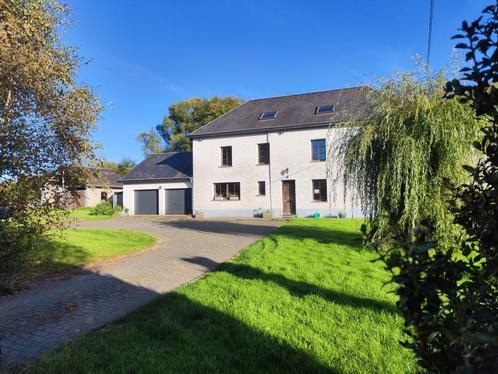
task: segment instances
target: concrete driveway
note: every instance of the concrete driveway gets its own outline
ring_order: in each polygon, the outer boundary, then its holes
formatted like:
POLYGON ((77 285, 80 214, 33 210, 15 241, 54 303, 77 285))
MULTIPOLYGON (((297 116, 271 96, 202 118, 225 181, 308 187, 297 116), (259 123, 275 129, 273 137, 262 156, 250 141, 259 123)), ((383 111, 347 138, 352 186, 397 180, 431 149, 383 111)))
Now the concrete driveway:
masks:
POLYGON ((79 223, 79 227, 122 229, 147 232, 157 237, 159 241, 154 247, 133 255, 101 263, 85 268, 82 273, 65 280, 42 282, 21 293, 11 296, 0 298, 0 343, 2 364, 26 362, 52 350, 78 336, 120 317, 165 293, 196 279, 207 271, 214 269, 218 264, 232 257, 253 242, 272 231, 284 222, 278 221, 256 220, 200 220, 185 218, 145 217, 121 217, 106 221, 79 223))

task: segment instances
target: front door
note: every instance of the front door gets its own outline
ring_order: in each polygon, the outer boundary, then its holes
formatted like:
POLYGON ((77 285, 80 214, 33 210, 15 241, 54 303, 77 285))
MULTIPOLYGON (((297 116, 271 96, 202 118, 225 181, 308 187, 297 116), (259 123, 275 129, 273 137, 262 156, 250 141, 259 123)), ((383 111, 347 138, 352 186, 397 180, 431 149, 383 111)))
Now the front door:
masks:
POLYGON ((296 215, 295 192, 295 180, 287 180, 282 182, 282 188, 283 210, 283 215, 296 215))

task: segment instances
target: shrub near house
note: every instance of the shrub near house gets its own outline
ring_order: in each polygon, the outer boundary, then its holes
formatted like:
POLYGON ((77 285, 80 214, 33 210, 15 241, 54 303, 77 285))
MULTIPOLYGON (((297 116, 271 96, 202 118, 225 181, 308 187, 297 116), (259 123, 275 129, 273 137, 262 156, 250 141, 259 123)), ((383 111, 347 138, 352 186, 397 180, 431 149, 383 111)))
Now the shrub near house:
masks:
POLYGON ((91 209, 90 214, 90 215, 99 216, 111 216, 120 211, 121 207, 119 206, 113 207, 111 203, 107 201, 102 201, 93 208, 91 209))

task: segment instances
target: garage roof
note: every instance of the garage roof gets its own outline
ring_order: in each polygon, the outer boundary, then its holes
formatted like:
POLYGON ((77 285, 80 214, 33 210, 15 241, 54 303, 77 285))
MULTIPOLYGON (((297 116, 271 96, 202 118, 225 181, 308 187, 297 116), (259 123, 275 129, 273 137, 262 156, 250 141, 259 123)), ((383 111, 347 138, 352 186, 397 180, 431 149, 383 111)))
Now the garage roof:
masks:
POLYGON ((211 137, 250 133, 257 133, 290 129, 314 128, 319 127, 327 127, 332 123, 339 123, 345 121, 352 114, 361 116, 366 110, 367 95, 372 90, 366 86, 354 87, 334 90, 260 99, 250 100, 238 107, 214 120, 190 134, 191 138, 211 137), (331 108, 327 111, 320 110, 320 108, 331 108))
POLYGON ((165 153, 150 154, 140 163, 133 168, 125 177, 121 179, 121 182, 128 183, 135 181, 153 180, 184 179, 192 177, 192 152, 169 152, 165 153))

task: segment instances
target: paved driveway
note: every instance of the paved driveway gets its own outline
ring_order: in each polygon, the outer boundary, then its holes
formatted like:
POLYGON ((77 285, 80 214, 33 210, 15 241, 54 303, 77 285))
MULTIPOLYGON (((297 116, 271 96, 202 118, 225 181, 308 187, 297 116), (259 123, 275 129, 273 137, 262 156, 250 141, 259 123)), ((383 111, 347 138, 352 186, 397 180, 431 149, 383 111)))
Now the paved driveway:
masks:
POLYGON ((85 269, 81 274, 66 280, 46 281, 16 295, 0 298, 0 344, 2 351, 2 364, 26 362, 78 336, 124 315, 157 297, 197 278, 207 271, 214 269, 218 264, 232 257, 247 246, 280 225, 279 221, 247 220, 199 220, 184 218, 144 217, 120 217, 113 220, 81 223, 79 227, 89 227, 143 231, 155 236, 160 240, 153 248, 119 259, 102 263, 85 269))

